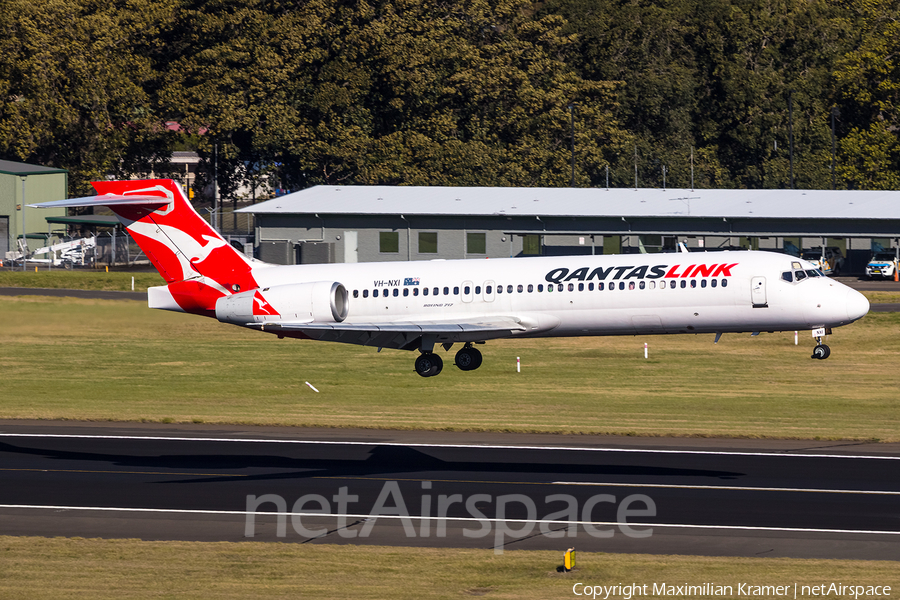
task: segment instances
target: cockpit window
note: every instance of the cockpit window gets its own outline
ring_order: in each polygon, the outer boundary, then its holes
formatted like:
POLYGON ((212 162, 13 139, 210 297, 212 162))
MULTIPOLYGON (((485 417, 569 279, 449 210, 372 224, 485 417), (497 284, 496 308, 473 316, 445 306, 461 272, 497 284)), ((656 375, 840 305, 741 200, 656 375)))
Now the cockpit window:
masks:
POLYGON ((821 271, 814 269, 807 269, 806 272, 809 277, 817 277, 824 276, 821 272, 821 271))
POLYGON ((782 273, 782 279, 790 284, 793 280, 793 276, 791 272, 789 271, 788 271, 782 273))
POLYGON ((806 272, 802 270, 799 270, 795 272, 795 274, 797 281, 801 281, 807 277, 807 276, 806 272))

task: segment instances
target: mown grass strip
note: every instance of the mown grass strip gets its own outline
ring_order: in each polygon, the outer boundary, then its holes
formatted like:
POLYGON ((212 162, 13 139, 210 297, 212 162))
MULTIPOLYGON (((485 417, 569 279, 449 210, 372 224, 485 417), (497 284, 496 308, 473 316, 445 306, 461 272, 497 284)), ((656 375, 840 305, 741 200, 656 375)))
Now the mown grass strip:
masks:
POLYGON ((372 546, 242 543, 160 542, 120 540, 0 537, 0 597, 20 600, 71 597, 101 599, 178 597, 183 598, 313 598, 406 599, 471 597, 533 599, 574 597, 573 585, 646 585, 650 593, 655 583, 679 586, 712 583, 732 587, 733 594, 721 597, 739 597, 738 586, 814 585, 831 584, 892 586, 892 596, 900 587, 896 563, 883 561, 814 560, 630 555, 579 552, 575 571, 566 574, 556 571, 562 563, 564 543, 559 551, 508 551, 499 556, 488 550, 380 547, 372 546))
POLYGON ((106 272, 102 269, 88 270, 66 271, 61 269, 52 271, 16 271, 0 270, 0 287, 13 287, 92 290, 109 291, 132 291, 132 276, 134 280, 134 291, 142 292, 153 286, 164 285, 164 280, 155 272, 122 272, 118 271, 106 272))

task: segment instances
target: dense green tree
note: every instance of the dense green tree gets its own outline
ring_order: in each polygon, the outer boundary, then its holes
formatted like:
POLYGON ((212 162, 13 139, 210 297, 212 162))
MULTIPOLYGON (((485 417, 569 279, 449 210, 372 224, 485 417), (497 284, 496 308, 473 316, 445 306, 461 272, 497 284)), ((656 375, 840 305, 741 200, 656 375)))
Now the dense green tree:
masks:
POLYGON ((853 23, 859 31, 860 41, 838 60, 834 77, 838 87, 841 118, 846 134, 841 141, 839 171, 845 184, 851 187, 866 189, 900 189, 900 60, 900 5, 894 0, 862 0, 848 4, 852 12, 847 23, 853 23))
POLYGON ((38 3, 27 0, 5 0, 0 16, 0 99, 0 154, 9 159, 27 161, 70 169, 70 187, 74 193, 90 193, 88 181, 121 171, 123 155, 130 154, 132 161, 147 163, 168 157, 164 133, 153 113, 143 84, 154 76, 149 61, 131 51, 125 19, 129 13, 95 0, 49 0, 38 3))
POLYGON ((900 80, 897 62, 900 15, 895 0, 545 0, 446 0, 442 2, 403 0, 79 0, 3 0, 0 27, 0 157, 70 168, 74 193, 88 193, 87 181, 110 174, 164 173, 173 148, 197 148, 210 172, 217 148, 220 189, 227 200, 243 185, 259 186, 261 173, 276 173, 282 186, 297 189, 318 183, 555 186, 570 185, 573 128, 577 186, 605 186, 608 165, 612 186, 635 185, 650 186, 670 186, 690 186, 692 163, 695 187, 789 187, 789 99, 793 102, 794 180, 801 189, 831 187, 831 107, 838 106, 838 187, 894 188, 900 176, 900 80), (181 132, 172 132, 165 122, 180 123, 181 132))

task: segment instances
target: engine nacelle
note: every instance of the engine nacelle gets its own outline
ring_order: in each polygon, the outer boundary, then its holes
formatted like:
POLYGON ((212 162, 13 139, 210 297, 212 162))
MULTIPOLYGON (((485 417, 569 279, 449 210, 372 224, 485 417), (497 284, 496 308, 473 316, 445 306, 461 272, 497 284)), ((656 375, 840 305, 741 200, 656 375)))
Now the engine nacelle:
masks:
POLYGON ((349 296, 345 287, 337 282, 322 281, 309 283, 281 285, 247 291, 220 298, 216 301, 216 316, 219 321, 239 325, 284 321, 291 322, 341 322, 347 317, 349 306, 349 296))

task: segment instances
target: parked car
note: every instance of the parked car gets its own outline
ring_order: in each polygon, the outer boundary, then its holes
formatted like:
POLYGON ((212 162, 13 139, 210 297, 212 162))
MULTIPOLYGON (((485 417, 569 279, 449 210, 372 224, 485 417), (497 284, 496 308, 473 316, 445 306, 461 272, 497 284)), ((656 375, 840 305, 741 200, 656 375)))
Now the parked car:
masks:
POLYGON ((824 253, 822 247, 808 249, 802 252, 801 258, 817 265, 822 272, 826 275, 839 276, 844 265, 844 257, 840 248, 836 247, 824 247, 824 253))
POLYGON ((865 272, 867 278, 877 277, 888 278, 893 278, 897 267, 897 259, 894 252, 876 252, 866 266, 865 272))

